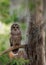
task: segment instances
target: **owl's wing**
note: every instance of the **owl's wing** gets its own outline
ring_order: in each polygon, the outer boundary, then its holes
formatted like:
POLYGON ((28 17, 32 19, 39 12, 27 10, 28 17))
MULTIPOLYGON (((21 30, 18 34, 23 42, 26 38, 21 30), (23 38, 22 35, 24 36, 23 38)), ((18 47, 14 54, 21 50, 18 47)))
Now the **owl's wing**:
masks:
POLYGON ((10 38, 10 46, 13 46, 12 38, 10 38))

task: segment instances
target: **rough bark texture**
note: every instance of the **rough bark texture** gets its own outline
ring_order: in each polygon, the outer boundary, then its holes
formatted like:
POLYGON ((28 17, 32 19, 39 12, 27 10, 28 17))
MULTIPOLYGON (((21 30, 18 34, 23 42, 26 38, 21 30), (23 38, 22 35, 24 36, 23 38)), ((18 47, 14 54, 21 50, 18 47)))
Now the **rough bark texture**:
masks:
MULTIPOLYGON (((44 6, 44 20, 46 23, 46 0, 44 0, 43 4, 44 6)), ((46 39, 45 41, 45 59, 46 57, 46 39)), ((45 40, 46 38, 46 26, 45 28, 45 40)))
POLYGON ((42 26, 42 29, 41 26, 44 22, 43 21, 43 0, 35 0, 36 4, 36 8, 34 9, 36 9, 34 13, 30 14, 32 15, 30 19, 28 31, 28 45, 26 49, 28 57, 30 60, 30 61, 29 65, 45 65, 45 48, 44 50, 45 46, 45 35, 43 34, 45 34, 42 26))

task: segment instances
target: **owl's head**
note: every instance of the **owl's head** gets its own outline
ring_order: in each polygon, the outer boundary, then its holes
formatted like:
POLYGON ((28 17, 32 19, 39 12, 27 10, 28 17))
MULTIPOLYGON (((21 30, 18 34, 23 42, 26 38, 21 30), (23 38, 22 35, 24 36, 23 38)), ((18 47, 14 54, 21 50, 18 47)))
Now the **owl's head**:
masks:
POLYGON ((14 23, 13 25, 12 23, 11 30, 15 29, 13 30, 16 30, 18 29, 18 31, 20 27, 19 26, 17 23, 14 23))

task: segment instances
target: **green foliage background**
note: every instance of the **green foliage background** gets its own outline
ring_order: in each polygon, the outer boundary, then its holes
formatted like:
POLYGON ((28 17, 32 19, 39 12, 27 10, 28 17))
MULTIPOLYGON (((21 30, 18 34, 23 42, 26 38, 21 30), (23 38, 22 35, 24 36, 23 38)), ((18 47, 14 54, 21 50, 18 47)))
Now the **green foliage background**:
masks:
POLYGON ((7 24, 14 21, 17 21, 18 19, 16 14, 14 10, 13 16, 12 14, 11 16, 9 10, 10 4, 10 0, 0 0, 0 20, 5 23, 7 24))
MULTIPOLYGON (((11 24, 14 24, 12 23, 18 21, 17 23, 21 24, 20 25, 20 26, 22 33, 22 40, 25 40, 26 37, 25 36, 26 24, 25 23, 21 23, 19 22, 19 18, 18 19, 17 13, 19 13, 20 15, 21 11, 23 11, 25 9, 25 5, 23 3, 21 6, 19 10, 18 12, 18 10, 14 10, 12 16, 9 11, 10 4, 10 0, 0 0, 0 20, 2 24, 6 24, 4 25, 5 27, 5 33, 4 34, 0 34, 0 53, 5 50, 9 47, 9 41, 10 33, 9 35, 10 31, 10 28, 11 24), (8 29, 7 30, 7 28, 8 28, 8 29)), ((7 54, 0 56, 0 64, 2 65, 6 65, 9 61, 10 63, 10 60, 8 56, 8 54, 7 54)), ((21 58, 19 59, 13 59, 11 63, 11 65, 13 65, 16 61, 17 65, 23 65, 23 64, 28 62, 28 61, 21 58)), ((33 11, 35 7, 35 4, 31 2, 31 3, 28 4, 31 11, 33 11)))

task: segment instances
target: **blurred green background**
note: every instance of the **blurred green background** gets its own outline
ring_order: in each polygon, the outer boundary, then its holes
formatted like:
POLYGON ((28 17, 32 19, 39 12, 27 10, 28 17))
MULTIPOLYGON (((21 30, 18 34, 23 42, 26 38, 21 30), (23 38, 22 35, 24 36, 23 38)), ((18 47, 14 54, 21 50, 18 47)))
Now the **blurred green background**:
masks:
MULTIPOLYGON (((10 44, 9 41, 10 35, 10 31, 11 25, 15 22, 19 24, 20 26, 20 27, 22 34, 22 44, 24 40, 25 41, 26 36, 25 32, 26 34, 26 26, 27 28, 26 21, 26 15, 27 17, 26 13, 27 14, 26 12, 27 8, 25 3, 22 1, 20 2, 22 3, 19 3, 15 0, 0 0, 0 53, 5 50, 9 48, 10 44)), ((10 62, 10 60, 8 56, 8 54, 3 54, 5 55, 0 56, 0 65, 7 65, 8 62, 10 62)), ((26 60, 22 59, 13 59, 10 65, 14 65, 12 64, 16 62, 17 64, 18 65, 22 65, 25 61, 26 63, 26 60), (20 64, 18 64, 18 63, 19 63, 20 64)), ((27 62, 28 62, 29 61, 27 61, 27 62)))

